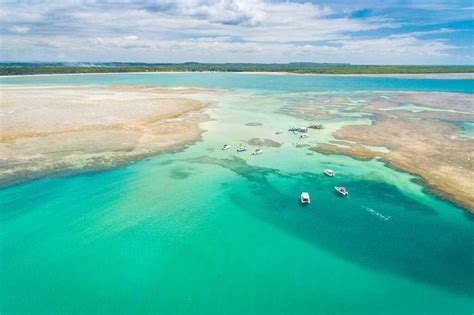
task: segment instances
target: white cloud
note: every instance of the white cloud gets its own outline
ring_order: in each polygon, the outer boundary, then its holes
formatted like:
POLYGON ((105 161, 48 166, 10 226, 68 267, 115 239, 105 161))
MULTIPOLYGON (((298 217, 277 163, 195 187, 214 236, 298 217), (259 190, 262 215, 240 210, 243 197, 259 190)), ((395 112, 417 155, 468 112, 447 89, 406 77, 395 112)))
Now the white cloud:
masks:
POLYGON ((30 28, 26 26, 12 26, 8 28, 11 32, 24 34, 29 32, 30 28))
POLYGON ((389 37, 394 38, 399 37, 416 36, 416 37, 428 35, 435 35, 440 34, 451 33, 455 31, 456 30, 445 28, 441 28, 437 30, 427 31, 421 31, 408 33, 404 33, 392 35, 389 37))
POLYGON ((122 38, 129 41, 133 41, 138 39, 138 37, 134 35, 128 35, 130 36, 125 36, 122 38))
POLYGON ((0 26, 10 31, 1 35, 0 58, 15 60, 43 60, 54 61, 60 58, 76 61, 122 61, 175 62, 189 61, 218 62, 278 62, 301 61, 368 63, 422 63, 437 62, 446 63, 454 46, 441 39, 427 39, 426 35, 446 34, 454 31, 449 29, 404 33, 379 37, 375 36, 362 38, 357 32, 391 29, 393 33, 402 25, 386 16, 357 19, 348 18, 334 7, 318 5, 312 3, 272 2, 260 0, 183 0, 179 1, 165 0, 136 1, 126 0, 115 2, 92 0, 76 0, 72 1, 44 1, 7 3, 0 8, 0 26), (35 35, 28 33, 30 28, 35 30, 35 35))
POLYGON ((320 62, 345 62, 365 64, 428 64, 435 60, 443 64, 446 57, 451 58, 448 53, 450 49, 457 48, 438 40, 422 40, 412 36, 400 37, 390 37, 374 39, 345 39, 336 41, 331 45, 319 45, 270 42, 233 42, 227 37, 194 38, 181 40, 160 40, 137 38, 132 40, 122 37, 99 37, 92 39, 77 39, 64 36, 39 39, 32 37, 26 37, 9 38, 9 42, 5 43, 4 47, 12 47, 12 55, 28 54, 32 51, 44 53, 54 60, 67 56, 66 61, 124 61, 137 60, 135 56, 139 56, 141 61, 156 62, 181 62, 195 60, 206 62, 262 62, 262 55, 265 62, 313 61, 320 62))
POLYGON ((258 0, 224 0, 222 1, 187 1, 177 2, 175 11, 180 15, 188 16, 199 19, 204 19, 214 23, 229 25, 239 25, 256 26, 264 22, 267 17, 264 7, 264 3, 258 0))

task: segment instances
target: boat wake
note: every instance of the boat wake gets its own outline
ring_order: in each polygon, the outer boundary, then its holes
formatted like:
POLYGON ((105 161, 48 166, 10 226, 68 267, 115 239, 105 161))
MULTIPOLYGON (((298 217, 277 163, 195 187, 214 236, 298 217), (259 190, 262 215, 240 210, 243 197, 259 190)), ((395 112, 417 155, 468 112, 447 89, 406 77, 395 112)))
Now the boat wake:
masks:
POLYGON ((385 216, 382 214, 371 208, 366 206, 362 206, 366 211, 378 218, 384 221, 388 221, 391 217, 389 216, 385 216))

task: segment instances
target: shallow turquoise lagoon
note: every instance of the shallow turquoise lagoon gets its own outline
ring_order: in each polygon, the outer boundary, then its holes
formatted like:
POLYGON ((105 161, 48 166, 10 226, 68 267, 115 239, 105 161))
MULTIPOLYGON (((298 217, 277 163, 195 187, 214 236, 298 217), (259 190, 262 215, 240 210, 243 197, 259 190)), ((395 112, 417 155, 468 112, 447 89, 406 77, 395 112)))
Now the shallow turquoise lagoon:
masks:
POLYGON ((156 84, 172 86, 197 86, 233 89, 213 97, 218 105, 208 110, 211 120, 201 125, 205 131, 202 140, 180 152, 165 154, 110 171, 41 180, 0 190, 0 309, 2 314, 68 314, 73 313, 178 314, 471 314, 474 309, 474 219, 463 210, 428 194, 407 174, 390 169, 378 161, 360 161, 342 156, 323 156, 299 145, 327 139, 331 131, 348 122, 365 122, 363 117, 344 117, 328 121, 326 130, 302 140, 287 132, 277 135, 276 131, 301 123, 300 119, 279 113, 280 107, 303 91, 310 93, 348 93, 383 89, 472 92, 472 83, 459 80, 425 80, 366 78, 332 78, 304 76, 296 77, 228 74, 129 74, 125 75, 71 76, 1 79, 3 84, 156 84), (267 138, 283 144, 278 148, 267 148, 261 156, 234 152, 238 144, 254 137, 267 138), (314 202, 305 208, 299 204, 299 194, 308 190, 314 202), (339 198, 332 187, 341 184, 351 191, 350 198, 339 198), (338 175, 334 178, 324 177, 324 168, 333 168, 338 175), (232 150, 220 151, 223 143, 233 144, 232 150), (245 126, 250 122, 260 122, 263 126, 245 126))

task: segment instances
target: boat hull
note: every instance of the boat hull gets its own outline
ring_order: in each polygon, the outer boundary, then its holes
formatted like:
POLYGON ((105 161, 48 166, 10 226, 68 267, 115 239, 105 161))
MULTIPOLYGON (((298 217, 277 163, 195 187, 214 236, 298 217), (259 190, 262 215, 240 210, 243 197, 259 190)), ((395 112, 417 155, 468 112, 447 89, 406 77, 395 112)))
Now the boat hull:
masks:
POLYGON ((327 170, 324 172, 328 177, 334 177, 335 173, 333 171, 327 170))
POLYGON ((302 204, 310 204, 311 202, 310 197, 308 193, 302 193, 300 197, 300 200, 302 204))
POLYGON ((335 189, 339 195, 343 196, 344 197, 345 197, 349 195, 349 192, 342 187, 335 187, 335 189))

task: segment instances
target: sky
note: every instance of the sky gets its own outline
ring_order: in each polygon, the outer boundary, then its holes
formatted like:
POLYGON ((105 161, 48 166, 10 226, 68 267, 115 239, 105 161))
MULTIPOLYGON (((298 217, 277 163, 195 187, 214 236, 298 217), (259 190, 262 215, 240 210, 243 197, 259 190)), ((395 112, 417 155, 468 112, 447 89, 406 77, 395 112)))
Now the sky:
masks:
POLYGON ((214 63, 237 62, 264 63, 307 62, 366 64, 414 64, 427 65, 474 64, 473 30, 474 26, 474 0, 467 1, 455 0, 338 0, 304 1, 252 0, 184 0, 180 1, 164 0, 137 1, 129 0, 78 0, 44 1, 0 0, 0 61, 89 62, 210 62, 214 63))

